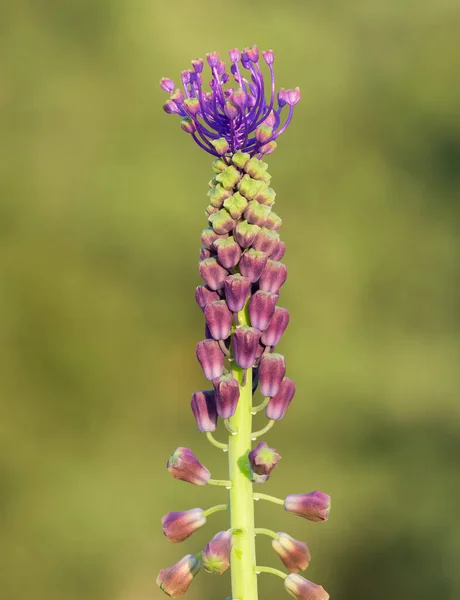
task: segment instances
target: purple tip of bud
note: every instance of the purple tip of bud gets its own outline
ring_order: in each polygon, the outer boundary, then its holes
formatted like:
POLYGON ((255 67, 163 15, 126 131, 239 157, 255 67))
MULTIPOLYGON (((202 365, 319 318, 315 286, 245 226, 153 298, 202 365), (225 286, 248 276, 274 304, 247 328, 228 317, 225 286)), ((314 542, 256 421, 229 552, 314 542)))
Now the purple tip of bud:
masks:
MULTIPOLYGON (((259 290, 250 299, 248 308, 251 325, 263 332, 267 329, 273 316, 278 296, 269 292, 259 290)), ((273 395, 271 394, 263 394, 266 395, 273 395)))
POLYGON ((229 53, 230 60, 234 63, 239 62, 241 59, 241 53, 238 48, 237 50, 236 48, 230 50, 229 53))
POLYGON ((218 52, 214 52, 208 53, 206 56, 208 64, 211 68, 215 68, 219 65, 219 61, 220 61, 218 52))
POLYGON ((286 511, 302 517, 314 522, 325 521, 328 519, 331 502, 330 496, 320 491, 317 490, 307 494, 294 494, 286 496, 284 506, 286 511))
POLYGON ((241 89, 237 89, 230 97, 230 102, 239 108, 242 109, 245 107, 247 101, 247 97, 245 92, 241 89))
POLYGON ((266 442, 260 442, 249 454, 249 461, 253 472, 259 475, 269 475, 275 467, 278 462, 281 458, 274 448, 270 448, 266 442))
POLYGON ((266 346, 274 347, 278 344, 283 334, 289 323, 289 312, 287 309, 279 307, 275 307, 274 313, 269 325, 265 331, 263 331, 261 338, 261 342, 266 346))
POLYGON ((253 327, 243 326, 236 329, 233 336, 233 350, 236 362, 238 366, 244 369, 250 368, 253 366, 259 343, 260 335, 260 331, 253 327))
POLYGON ((206 378, 211 381, 216 378, 222 375, 224 366, 224 355, 217 341, 211 340, 204 340, 199 342, 196 347, 196 354, 206 378))
POLYGON ((200 105, 198 99, 194 98, 189 98, 184 101, 184 104, 188 111, 192 116, 196 116, 200 110, 200 105))
POLYGON ((232 533, 228 531, 222 531, 215 535, 211 541, 206 546, 203 552, 202 558, 202 562, 205 570, 210 573, 221 574, 227 570, 230 566, 230 556, 232 545, 232 533))
POLYGON ((217 422, 217 414, 215 400, 215 392, 212 390, 204 390, 193 393, 191 401, 191 407, 198 427, 201 432, 213 432, 216 430, 217 422))
POLYGON ((285 91, 284 95, 284 99, 287 104, 291 106, 293 106, 299 102, 301 96, 299 87, 294 88, 296 89, 290 89, 285 91))
POLYGON ((280 262, 272 260, 268 260, 266 265, 260 277, 259 286, 261 290, 273 293, 278 294, 281 287, 285 282, 287 277, 287 266, 280 262))
POLYGON ((162 591, 172 598, 177 598, 185 594, 191 583, 194 577, 200 569, 201 564, 194 555, 189 554, 185 556, 177 563, 170 568, 161 569, 157 577, 156 582, 162 591))
POLYGON ((281 241, 279 241, 277 245, 275 250, 272 253, 270 257, 272 261, 279 261, 284 257, 285 251, 285 243, 281 241))
POLYGON ((326 592, 322 586, 315 584, 299 575, 296 573, 291 573, 284 581, 284 586, 287 592, 297 600, 330 600, 330 595, 326 592))
POLYGON ((197 459, 192 450, 183 447, 179 447, 171 455, 167 463, 168 470, 174 478, 190 483, 194 485, 203 486, 207 483, 210 478, 210 473, 198 459, 197 459))
POLYGON ((263 227, 260 230, 253 244, 253 248, 260 251, 267 253, 269 256, 277 249, 277 245, 279 240, 279 234, 275 231, 263 227))
POLYGON ((227 270, 237 265, 240 260, 242 253, 240 246, 236 242, 232 236, 224 240, 220 241, 215 244, 217 251, 218 259, 222 266, 224 266, 227 270))
POLYGON ((206 518, 203 514, 203 510, 198 508, 180 512, 172 512, 165 514, 161 521, 164 535, 173 543, 178 543, 183 541, 186 539, 206 523, 206 518))
POLYGON ((256 45, 251 46, 253 47, 247 48, 245 49, 245 53, 249 59, 251 61, 255 63, 258 61, 259 57, 259 51, 256 45))
POLYGON ((277 539, 272 539, 272 546, 275 551, 280 557, 286 568, 291 572, 296 573, 305 570, 308 566, 311 559, 311 555, 306 543, 295 539, 286 533, 280 532, 277 539))
POLYGON ((242 248, 249 248, 253 243, 256 238, 258 233, 260 229, 258 225, 252 225, 244 221, 238 223, 235 228, 233 234, 235 239, 242 248))
POLYGON ((295 394, 296 388, 295 384, 291 379, 284 377, 280 385, 278 393, 275 396, 271 397, 266 409, 266 417, 272 420, 279 420, 283 418, 295 394))
POLYGON ((166 92, 170 93, 174 92, 175 88, 175 84, 174 83, 171 79, 167 78, 162 78, 160 81, 160 88, 166 92))
POLYGON ((168 114, 176 114, 180 112, 178 107, 174 101, 170 99, 163 106, 163 110, 168 114))
POLYGON ((265 61, 268 65, 270 65, 274 63, 274 54, 273 50, 266 50, 268 51, 263 51, 262 54, 265 61))
POLYGON ((197 303, 200 308, 204 311, 207 304, 220 300, 220 296, 216 291, 212 290, 205 285, 201 285, 196 288, 195 294, 195 298, 197 303))
POLYGON ((216 70, 219 75, 223 75, 225 73, 226 67, 226 63, 223 61, 219 60, 219 62, 216 68, 216 70))
POLYGON ((264 353, 260 359, 258 372, 259 376, 259 385, 261 394, 266 397, 274 397, 279 391, 281 382, 285 375, 286 369, 284 357, 280 354, 276 353, 268 354, 264 353))
POLYGON ((232 417, 235 413, 237 406, 240 394, 238 381, 230 375, 223 375, 214 380, 213 383, 215 390, 216 409, 219 416, 225 419, 232 417))
POLYGON ((226 340, 230 335, 232 324, 232 314, 228 308, 225 300, 219 300, 206 304, 204 311, 205 319, 211 335, 214 340, 226 340))
POLYGON ((203 70, 204 63, 203 59, 199 58, 200 59, 194 59, 191 61, 192 63, 193 68, 196 74, 197 73, 201 73, 203 70))
POLYGON ((246 252, 243 255, 240 262, 240 268, 241 274, 248 278, 254 284, 260 277, 268 259, 268 255, 263 252, 255 250, 251 248, 246 252))
POLYGON ((224 288, 226 301, 229 308, 232 312, 238 312, 243 309, 249 296, 251 285, 251 283, 249 279, 239 274, 235 274, 227 277, 224 283, 224 288))
POLYGON ((200 262, 199 268, 200 274, 202 278, 208 286, 210 288, 213 290, 217 290, 222 288, 224 284, 225 279, 228 275, 228 271, 221 266, 218 262, 216 258, 209 258, 200 262))

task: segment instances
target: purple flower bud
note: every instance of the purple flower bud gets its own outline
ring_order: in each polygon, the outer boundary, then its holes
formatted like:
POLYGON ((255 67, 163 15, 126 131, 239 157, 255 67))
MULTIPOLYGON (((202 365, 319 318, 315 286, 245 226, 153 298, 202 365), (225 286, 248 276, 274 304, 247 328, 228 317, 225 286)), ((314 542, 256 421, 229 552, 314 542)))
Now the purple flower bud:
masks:
POLYGON ((255 133, 256 140, 261 144, 265 144, 269 141, 273 134, 273 129, 265 124, 261 124, 256 128, 255 133))
POLYGON ((290 89, 285 91, 284 94, 284 99, 287 104, 291 106, 293 106, 299 102, 300 100, 300 91, 299 87, 294 88, 296 89, 290 89))
POLYGON ((263 57, 264 59, 267 64, 270 65, 274 63, 274 54, 273 50, 262 51, 263 57))
POLYGON ((322 586, 315 584, 299 575, 296 573, 291 573, 284 581, 284 586, 287 592, 297 600, 329 600, 330 596, 324 589, 322 586))
POLYGON ((239 62, 241 58, 241 52, 237 49, 230 49, 229 54, 230 59, 233 63, 238 62, 239 62))
POLYGON ((200 58, 198 59, 194 59, 191 61, 192 63, 193 68, 195 72, 196 73, 200 73, 203 71, 204 61, 200 58))
POLYGON ((215 392, 212 390, 196 391, 192 396, 191 403, 191 407, 198 427, 201 432, 213 432, 216 430, 217 422, 217 414, 215 400, 215 392))
POLYGON ((269 475, 275 467, 277 463, 281 458, 274 448, 270 448, 266 442, 260 442, 254 449, 249 452, 249 461, 253 472, 259 475, 269 475))
POLYGON ((163 106, 163 110, 168 114, 175 114, 180 112, 178 107, 174 101, 172 100, 167 100, 165 104, 163 106))
POLYGON ((274 396, 270 398, 269 402, 266 408, 266 417, 272 420, 281 420, 284 416, 295 394, 296 388, 295 384, 291 379, 284 377, 280 385, 278 393, 274 396))
POLYGON ((200 569, 201 564, 194 555, 188 554, 181 559, 178 563, 169 568, 161 569, 157 577, 156 582, 162 591, 172 598, 177 598, 185 594, 191 583, 194 577, 200 569))
POLYGON ((268 155, 273 153, 277 148, 277 142, 274 140, 271 141, 258 148, 259 153, 263 155, 268 155))
POLYGON ((215 246, 217 249, 218 260, 225 268, 229 269, 237 265, 241 257, 242 253, 240 246, 236 242, 232 236, 224 240, 220 240, 216 241, 215 246))
POLYGON ((160 81, 160 88, 169 93, 173 93, 175 89, 175 85, 173 81, 171 79, 167 78, 162 78, 160 81))
POLYGON ((222 156, 230 149, 227 139, 223 137, 215 140, 212 140, 211 143, 212 144, 219 155, 222 156))
POLYGON ((224 107, 224 111, 226 115, 229 119, 234 120, 238 116, 239 112, 238 108, 233 104, 230 102, 226 102, 225 106, 224 107))
POLYGON ((232 230, 236 224, 236 221, 234 220, 226 209, 222 209, 215 213, 209 216, 209 220, 213 228, 216 233, 221 234, 226 234, 232 230))
POLYGON ((220 239, 224 239, 228 237, 228 234, 219 234, 215 232, 213 228, 207 228, 202 231, 200 240, 204 248, 209 248, 213 247, 214 242, 220 239))
POLYGON ((224 285, 224 281, 228 274, 227 270, 222 267, 218 262, 216 258, 209 258, 200 262, 199 268, 200 274, 202 278, 208 286, 210 288, 213 290, 221 289, 224 285))
POLYGON ((253 366, 260 338, 260 331, 253 327, 243 326, 236 329, 233 336, 233 351, 237 365, 244 369, 250 368, 253 366))
MULTIPOLYGON (((250 299, 248 308, 251 325, 263 332, 267 329, 273 316, 278 296, 269 292, 262 291, 258 290, 250 299)), ((263 394, 266 395, 274 395, 272 394, 263 394)))
POLYGON ((230 556, 232 545, 232 533, 228 531, 221 531, 213 537, 211 541, 206 546, 203 552, 202 558, 202 562, 205 570, 210 573, 221 574, 225 572, 230 567, 230 556))
POLYGON ((259 57, 259 51, 256 45, 253 45, 253 46, 249 48, 245 48, 244 52, 252 62, 256 63, 258 61, 259 57))
POLYGON ((240 261, 240 268, 241 274, 248 278, 254 284, 259 278, 267 262, 268 258, 267 254, 250 248, 248 251, 244 253, 240 261))
POLYGON ((265 226, 267 229, 277 231, 279 230, 282 224, 282 220, 277 214, 272 211, 268 217, 265 226))
POLYGON ((196 457, 190 448, 179 447, 171 455, 167 463, 167 468, 174 478, 200 486, 204 486, 210 478, 210 473, 196 457))
POLYGON ((236 106, 241 110, 245 107, 247 101, 247 97, 245 91, 240 88, 239 88, 232 93, 230 97, 230 102, 236 106))
POLYGON ((224 362, 224 355, 217 341, 210 340, 199 341, 196 347, 196 354, 206 378, 211 381, 223 374, 224 362))
POLYGON ((286 90, 283 88, 281 88, 278 93, 278 104, 281 109, 286 103, 286 90))
POLYGON ((330 496, 320 491, 317 490, 307 494, 296 494, 288 495, 285 499, 284 506, 285 510, 294 514, 315 522, 322 521, 326 521, 328 518, 331 502, 330 496))
POLYGON ((280 532, 277 539, 272 539, 272 546, 275 551, 280 557, 283 563, 290 572, 296 573, 304 570, 308 567, 311 557, 307 544, 304 542, 296 540, 286 533, 280 532))
POLYGON ((263 205, 259 204, 256 200, 252 200, 248 205, 244 213, 244 217, 248 222, 248 223, 257 225, 263 227, 267 220, 271 210, 270 206, 263 205))
POLYGON ((224 284, 225 296, 228 307, 233 312, 238 312, 243 309, 249 296, 251 284, 249 279, 238 274, 237 274, 226 277, 224 284))
POLYGON ((289 322, 289 314, 288 310, 280 307, 275 307, 274 313, 269 325, 265 331, 263 331, 261 338, 261 342, 266 346, 274 347, 278 344, 289 322))
POLYGON ((259 232, 253 244, 253 248, 266 253, 270 256, 272 252, 276 249, 277 243, 279 240, 279 235, 277 232, 266 229, 264 226, 259 232))
POLYGON ((200 106, 199 102, 197 98, 188 98, 184 100, 184 105, 189 113, 193 116, 195 116, 200 110, 200 106))
POLYGON ((202 261, 212 256, 212 254, 210 250, 206 248, 200 248, 200 253, 199 258, 200 256, 200 261, 202 261))
POLYGON ((215 68, 218 66, 219 62, 219 56, 218 52, 214 51, 214 52, 209 53, 206 55, 207 61, 209 65, 211 68, 215 68))
POLYGON ((278 294, 281 287, 285 282, 287 277, 287 266, 280 262, 272 260, 268 260, 266 265, 260 277, 259 284, 260 289, 266 291, 276 294, 278 294))
POLYGON ((286 369, 284 357, 281 354, 275 353, 270 354, 264 353, 261 358, 259 364, 259 385, 261 394, 266 397, 274 397, 279 391, 281 382, 285 375, 286 369))
POLYGON ((278 245, 277 243, 277 248, 273 251, 270 258, 274 261, 280 261, 283 257, 285 253, 285 243, 281 241, 279 241, 278 245))
POLYGON ((225 419, 232 417, 235 413, 239 399, 240 393, 238 381, 230 375, 223 375, 213 380, 213 384, 215 389, 215 399, 218 416, 225 419))
POLYGON ((233 235, 235 239, 242 248, 249 248, 253 243, 260 229, 259 226, 250 224, 245 221, 238 223, 235 228, 233 235))
POLYGON ((204 311, 206 305, 217 300, 220 300, 219 294, 215 291, 211 289, 204 285, 201 285, 196 288, 195 294, 195 298, 197 303, 200 308, 204 311))
POLYGON ((264 124, 269 125, 267 126, 274 127, 276 124, 276 116, 273 110, 272 110, 266 118, 264 122, 264 124))
POLYGON ((162 521, 161 519, 164 534, 171 542, 176 543, 182 542, 186 539, 206 523, 206 518, 203 514, 203 510, 198 508, 180 512, 170 512, 163 516, 162 521))
POLYGON ((214 340, 225 340, 229 337, 232 325, 232 314, 228 308, 225 300, 219 300, 207 304, 204 309, 204 316, 211 335, 214 340))

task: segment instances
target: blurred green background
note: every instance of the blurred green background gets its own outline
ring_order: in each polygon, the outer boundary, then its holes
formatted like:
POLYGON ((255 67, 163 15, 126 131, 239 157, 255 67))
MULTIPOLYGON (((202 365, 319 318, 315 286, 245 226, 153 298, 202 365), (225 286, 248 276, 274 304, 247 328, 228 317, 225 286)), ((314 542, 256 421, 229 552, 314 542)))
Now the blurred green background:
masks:
MULTIPOLYGON (((282 292, 282 305, 291 309, 291 324, 280 346, 299 391, 287 417, 265 437, 284 457, 264 491, 276 495, 322 489, 333 496, 333 508, 328 524, 315 524, 292 517, 273 505, 257 506, 257 522, 308 541, 314 559, 306 575, 339 600, 460 598, 459 433, 460 292, 459 277, 460 105, 459 0, 327 0, 231 3, 143 0, 19 0, 2 5, 0 22, 1 192, 0 215, 0 597, 4 600, 159 600, 164 597, 154 582, 159 569, 198 549, 225 524, 225 515, 214 515, 205 528, 180 547, 162 537, 159 520, 165 512, 218 503, 224 492, 191 487, 171 479, 164 466, 170 452, 180 445, 191 447, 217 477, 225 477, 225 458, 197 432, 189 407, 190 394, 205 385, 193 351, 203 332, 203 318, 194 301, 200 235, 212 162, 180 129, 178 119, 160 110, 166 95, 157 87, 161 75, 176 79, 193 57, 255 43, 276 50, 277 87, 300 86, 303 95, 293 122, 270 161, 290 276, 282 292)), ((220 578, 200 573, 187 595, 190 600, 230 595, 228 573, 220 578)), ((266 575, 260 578, 261 600, 286 597, 281 582, 266 575)), ((259 562, 279 566, 267 539, 260 540, 259 562)))

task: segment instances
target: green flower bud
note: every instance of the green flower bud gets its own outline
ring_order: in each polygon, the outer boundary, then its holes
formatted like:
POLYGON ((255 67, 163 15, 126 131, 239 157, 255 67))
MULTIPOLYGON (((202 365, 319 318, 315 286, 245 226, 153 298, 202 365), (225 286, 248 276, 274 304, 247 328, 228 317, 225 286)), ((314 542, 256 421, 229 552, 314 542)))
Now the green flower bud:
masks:
POLYGON ((231 195, 231 192, 223 187, 221 184, 218 184, 209 191, 208 195, 210 199, 210 203, 217 208, 221 208, 225 199, 231 195))
POLYGON ((221 209, 216 213, 210 215, 209 220, 215 232, 219 234, 223 234, 227 233, 233 229, 235 225, 235 220, 233 220, 231 216, 225 209, 221 209))
POLYGON ((248 222, 248 223, 257 225, 263 227, 265 224, 271 211, 270 206, 263 205, 259 204, 256 200, 252 200, 248 205, 244 213, 244 217, 248 222))
POLYGON ((232 158, 232 162, 240 169, 244 169, 245 165, 249 161, 250 157, 250 153, 244 153, 239 150, 234 154, 232 158))
POLYGON ((245 210, 248 204, 247 199, 238 192, 236 193, 226 199, 223 204, 230 214, 234 219, 239 219, 245 210))
POLYGON ((253 178, 261 181, 264 177, 263 173, 267 172, 268 164, 258 159, 254 156, 245 166, 245 172, 253 178))
POLYGON ((219 155, 222 156, 229 150, 229 145, 227 140, 223 137, 216 140, 212 140, 211 143, 214 147, 219 155))
POLYGON ((241 178, 241 173, 232 165, 227 167, 220 173, 216 177, 216 179, 225 189, 230 190, 234 188, 241 178))
POLYGON ((266 184, 261 186, 260 191, 256 194, 255 199, 261 204, 271 206, 275 203, 276 192, 266 184))
POLYGON ((223 159, 221 158, 219 158, 212 162, 212 167, 215 173, 219 173, 224 170, 227 166, 227 165, 223 159))
POLYGON ((237 187, 240 193, 249 200, 254 199, 257 194, 262 186, 263 182, 251 178, 249 175, 245 174, 242 178, 237 187))

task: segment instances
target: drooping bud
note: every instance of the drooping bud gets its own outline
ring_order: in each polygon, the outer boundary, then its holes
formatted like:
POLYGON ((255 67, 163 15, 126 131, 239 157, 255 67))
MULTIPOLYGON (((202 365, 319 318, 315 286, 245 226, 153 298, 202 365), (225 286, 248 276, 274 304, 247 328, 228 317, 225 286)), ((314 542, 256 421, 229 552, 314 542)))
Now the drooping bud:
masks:
POLYGON ((212 390, 204 390, 193 393, 191 400, 191 407, 198 427, 201 432, 213 432, 216 430, 217 422, 217 414, 215 400, 215 392, 212 390))
MULTIPOLYGON (((278 296, 269 292, 259 290, 250 299, 248 308, 251 325, 263 332, 267 329, 273 316, 278 296)), ((273 394, 264 394, 268 396, 273 394)))
POLYGON ((266 253, 270 256, 272 252, 276 249, 279 239, 279 235, 276 231, 272 231, 263 227, 262 227, 257 236, 253 244, 253 248, 266 253))
POLYGON ((260 331, 253 327, 243 326, 236 329, 233 336, 233 350, 236 362, 238 366, 244 369, 250 368, 253 366, 260 338, 260 331))
POLYGON ((286 370, 285 362, 284 358, 281 354, 275 353, 268 354, 264 353, 261 358, 259 364, 259 386, 261 394, 266 397, 274 397, 279 391, 281 382, 285 374, 286 370))
POLYGON ((210 199, 210 203, 217 208, 221 208, 223 204, 225 199, 231 195, 231 191, 226 189, 220 184, 218 184, 209 191, 208 195, 210 199))
POLYGON ((184 105, 187 110, 188 113, 193 116, 196 116, 200 110, 200 105, 198 99, 194 98, 188 98, 184 100, 184 105))
POLYGON ((242 110, 246 106, 247 96, 243 89, 239 88, 232 93, 230 97, 230 101, 235 105, 242 110))
POLYGON ((217 300, 206 305, 204 309, 204 316, 211 335, 214 340, 225 340, 229 337, 232 325, 232 314, 228 308, 225 300, 217 300))
POLYGON ((284 586, 287 592, 297 600, 329 600, 330 596, 324 589, 322 586, 315 584, 299 575, 296 573, 291 573, 284 581, 284 586))
POLYGON ((283 257, 285 253, 285 243, 281 241, 279 241, 277 245, 277 247, 272 253, 270 259, 276 261, 280 261, 283 257))
POLYGON ((220 182, 225 189, 230 190, 240 181, 241 175, 239 171, 232 165, 230 165, 219 174, 216 177, 217 181, 220 182))
POLYGON ((228 237, 228 234, 219 234, 215 232, 213 228, 205 228, 202 232, 200 240, 204 248, 211 248, 216 241, 220 239, 224 239, 228 237))
POLYGON ((229 197, 224 201, 224 207, 230 214, 233 219, 239 219, 245 210, 248 204, 247 199, 238 192, 229 197))
POLYGON ((229 149, 230 148, 227 140, 223 137, 216 140, 212 140, 211 143, 214 147, 217 153, 221 156, 223 156, 229 149))
POLYGON ((161 569, 157 577, 156 582, 162 591, 172 598, 177 598, 185 594, 191 583, 194 577, 199 571, 201 564, 194 555, 188 554, 181 559, 178 563, 169 568, 161 569))
MULTIPOLYGON (((249 200, 253 200, 256 196, 262 186, 263 182, 256 179, 251 178, 249 174, 245 174, 240 181, 238 185, 238 189, 241 194, 249 200)), ((245 165, 247 166, 251 160, 245 165)))
POLYGON ((232 157, 232 162, 240 169, 244 169, 245 166, 250 159, 250 154, 248 153, 244 153, 239 150, 239 151, 235 153, 232 157))
POLYGON ((215 213, 209 216, 209 220, 215 232, 219 234, 226 234, 232 230, 235 226, 236 222, 231 216, 227 210, 222 209, 215 213))
POLYGON ((261 341, 265 346, 275 347, 278 344, 289 322, 289 314, 288 310, 277 306, 275 308, 273 316, 266 330, 262 332, 261 341))
POLYGON ((317 490, 307 494, 293 494, 289 495, 285 498, 284 507, 286 511, 315 522, 326 521, 328 518, 331 502, 330 496, 320 491, 317 490))
POLYGON ((269 402, 266 408, 266 416, 271 420, 281 420, 284 416, 295 394, 296 388, 295 384, 291 379, 284 377, 280 385, 278 393, 274 396, 270 398, 269 402))
POLYGON ((278 261, 268 260, 266 265, 260 277, 259 284, 260 289, 266 291, 276 294, 278 294, 281 287, 285 282, 287 277, 287 269, 286 265, 278 261))
POLYGON ((263 227, 267 220, 271 210, 270 206, 260 204, 260 203, 253 199, 248 205, 244 213, 244 217, 248 222, 248 223, 257 225, 263 227))
POLYGON ((249 452, 249 461, 253 472, 259 475, 270 475, 277 463, 281 458, 274 448, 270 448, 266 442, 260 442, 256 447, 249 452))
POLYGON ((198 342, 196 348, 196 354, 206 378, 211 381, 223 374, 224 362, 224 355, 217 341, 211 340, 205 340, 198 342))
POLYGON ((202 562, 205 570, 210 573, 221 574, 225 572, 230 567, 230 556, 232 545, 232 533, 228 531, 221 531, 213 537, 211 541, 206 546, 203 552, 202 558, 202 562))
POLYGON ((233 235, 239 245, 243 248, 249 248, 253 243, 260 229, 259 226, 250 224, 245 221, 238 223, 234 230, 233 235))
POLYGON ((270 230, 278 231, 282 225, 282 220, 276 213, 272 211, 268 217, 266 222, 265 227, 270 230))
POLYGON ((187 118, 182 119, 180 124, 183 131, 190 134, 194 133, 196 130, 196 126, 193 120, 187 117, 187 118))
POLYGON ((267 125, 261 124, 256 128, 255 133, 256 140, 261 144, 267 143, 269 141, 273 134, 273 129, 267 125))
POLYGON ((210 473, 206 467, 197 459, 192 450, 183 447, 179 447, 171 455, 167 463, 168 470, 172 475, 176 479, 188 482, 194 485, 201 486, 205 486, 210 478, 210 473))
POLYGON ((223 375, 213 380, 213 384, 215 389, 215 397, 217 413, 222 418, 227 419, 233 416, 236 410, 240 394, 240 391, 238 381, 230 374, 226 375, 223 375))
POLYGON ((250 283, 255 283, 259 278, 267 262, 268 258, 266 253, 255 250, 251 248, 246 252, 243 255, 240 262, 240 272, 252 282, 250 283))
POLYGON ((241 257, 242 253, 240 246, 236 242, 232 236, 224 240, 219 240, 214 244, 217 250, 218 260, 225 268, 229 269, 237 265, 241 257))
POLYGON ((268 65, 270 65, 274 63, 274 54, 273 50, 266 50, 268 51, 263 51, 262 54, 265 61, 268 65))
MULTIPOLYGON (((275 201, 276 193, 273 189, 266 184, 263 184, 257 193, 254 199, 258 201, 261 204, 269 206, 273 205, 275 201)), ((267 222, 272 220, 270 219, 272 213, 270 213, 267 219, 267 222)), ((267 229, 274 229, 273 227, 269 227, 268 228, 266 224, 267 229)))
POLYGON ((160 87, 165 91, 169 93, 173 93, 175 89, 175 85, 173 81, 171 79, 167 78, 162 78, 160 81, 160 87))
POLYGON ((273 140, 262 146, 260 146, 258 150, 261 154, 266 155, 272 154, 277 148, 277 141, 273 140))
POLYGON ((180 112, 179 108, 173 100, 169 99, 163 105, 163 110, 168 114, 175 114, 180 112))
POLYGON ((272 539, 272 546, 275 551, 280 557, 283 563, 290 572, 296 573, 305 570, 308 566, 311 559, 311 555, 306 543, 295 539, 286 533, 280 532, 277 539, 272 539))
POLYGON ((183 541, 186 539, 206 523, 206 518, 203 513, 202 509, 197 508, 179 512, 170 512, 163 516, 161 521, 164 535, 173 543, 178 543, 183 541))
POLYGON ((228 307, 232 312, 238 312, 243 309, 249 296, 251 285, 251 283, 249 279, 239 274, 235 274, 227 277, 224 283, 225 296, 228 307))
POLYGON ((211 257, 212 255, 212 254, 211 250, 203 247, 201 248, 200 249, 200 253, 199 255, 200 261, 204 260, 211 257))
POLYGON ((198 305, 203 311, 206 305, 217 300, 220 300, 219 294, 216 291, 212 290, 205 285, 201 285, 196 288, 195 294, 195 298, 198 305))
POLYGON ((228 271, 219 264, 216 258, 211 257, 200 262, 199 268, 200 274, 202 278, 210 289, 215 290, 221 289, 223 287, 225 278, 228 276, 228 271))

